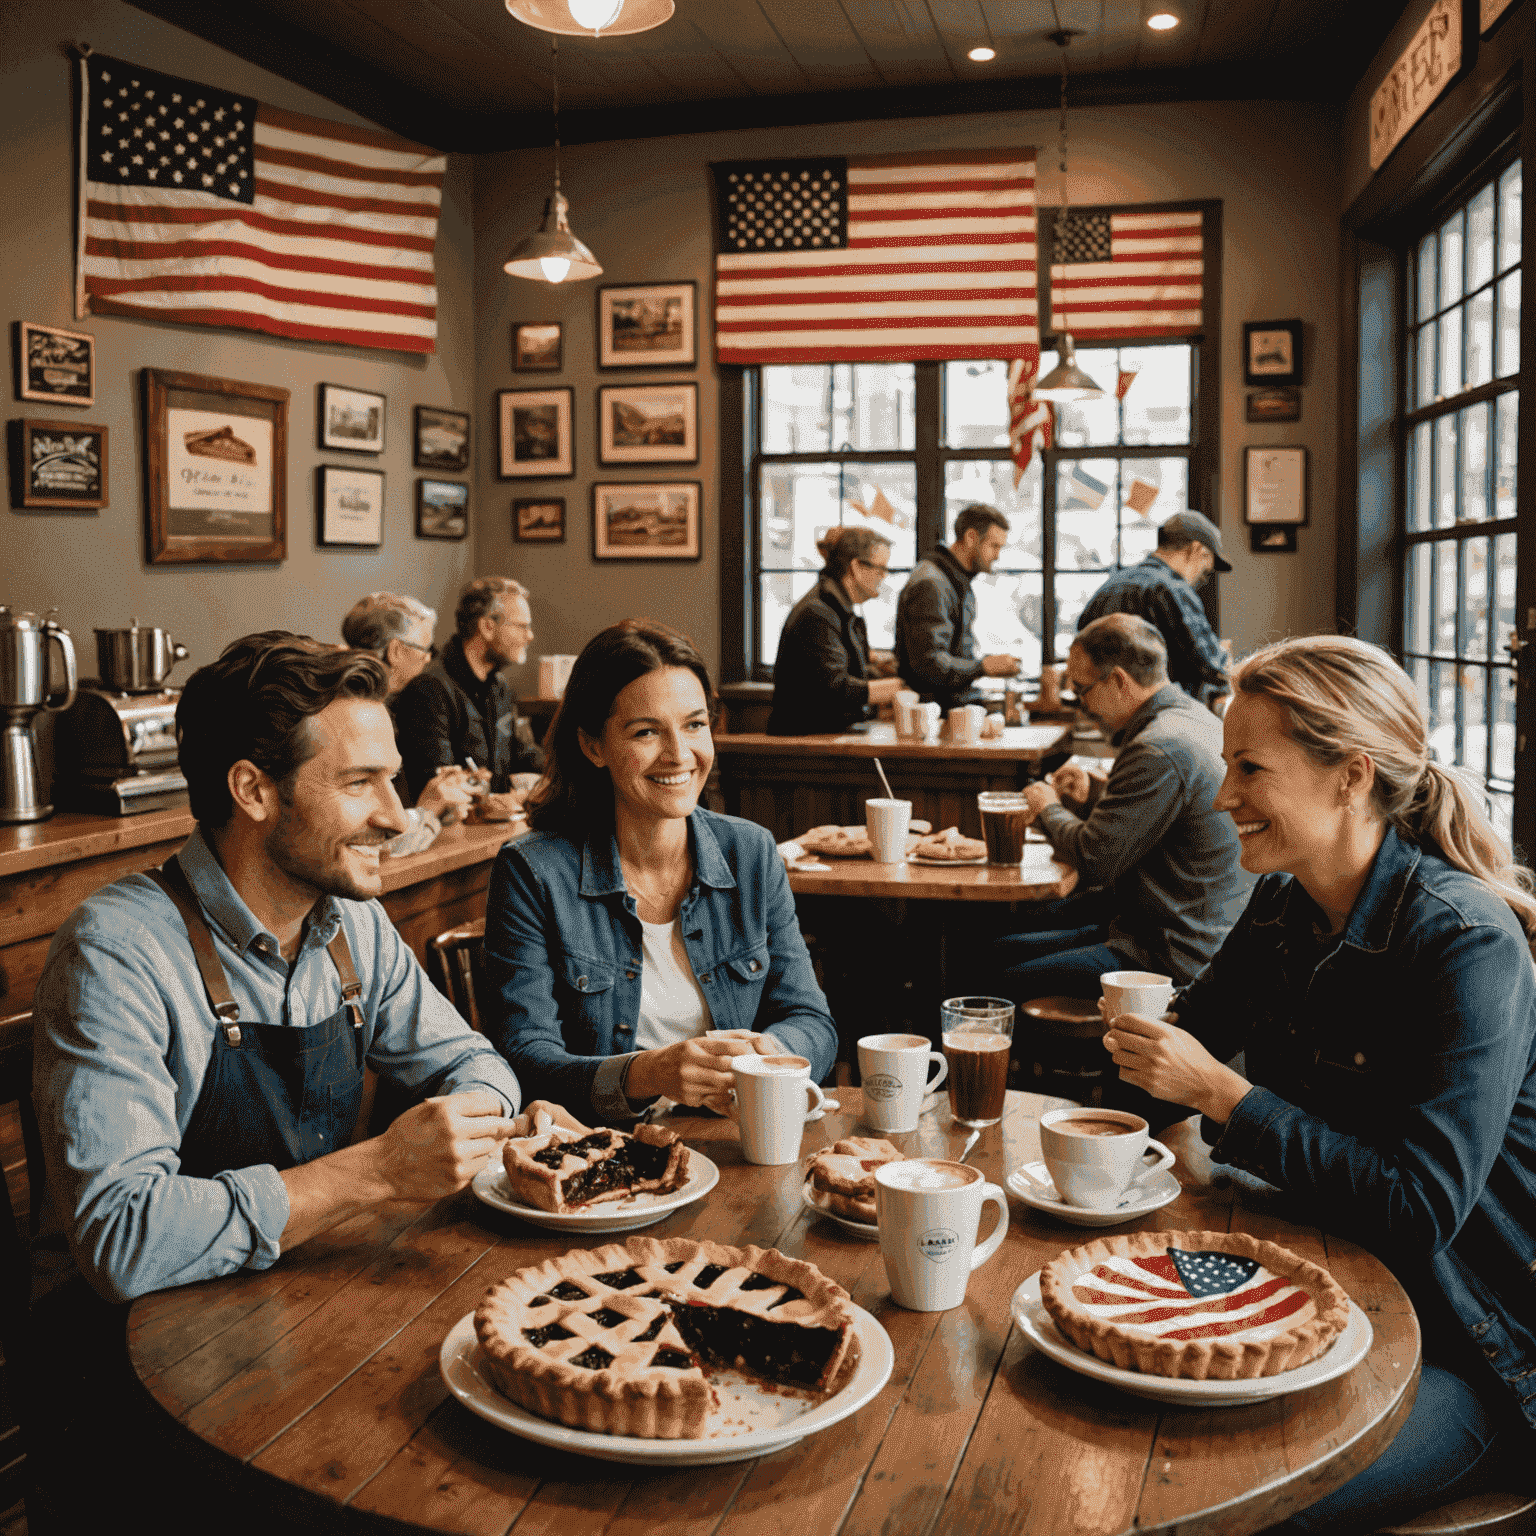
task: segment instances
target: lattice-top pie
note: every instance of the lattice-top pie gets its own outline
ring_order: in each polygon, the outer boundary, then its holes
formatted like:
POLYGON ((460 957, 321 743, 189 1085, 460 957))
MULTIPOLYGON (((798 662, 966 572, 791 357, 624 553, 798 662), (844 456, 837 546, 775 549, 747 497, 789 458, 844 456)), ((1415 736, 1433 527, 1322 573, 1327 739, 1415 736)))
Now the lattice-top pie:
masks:
POLYGON ((553 1124, 535 1136, 510 1139, 503 1147, 503 1165, 514 1197, 523 1204, 557 1214, 642 1193, 664 1193, 681 1187, 689 1178, 689 1152, 674 1132, 663 1127, 643 1123, 629 1133, 610 1128, 572 1131, 553 1124))
POLYGON ((1121 1368, 1193 1380, 1234 1380, 1271 1376, 1304 1364, 1327 1348, 1348 1322, 1349 1297, 1325 1269, 1280 1246, 1244 1234, 1176 1231, 1135 1233, 1096 1240, 1062 1254, 1040 1273, 1041 1300, 1057 1326, 1074 1344, 1121 1368))
POLYGON ((702 1438, 714 1397, 705 1366, 729 1366, 812 1395, 825 1396, 845 1383, 859 1356, 848 1294, 808 1263, 754 1247, 739 1249, 695 1240, 633 1238, 624 1243, 579 1251, 518 1271, 489 1290, 474 1316, 484 1369, 498 1391, 533 1413, 572 1427, 639 1438, 702 1438))
POLYGON ((904 1159, 905 1154, 887 1140, 852 1136, 819 1151, 810 1159, 809 1169, 812 1185, 828 1210, 852 1220, 874 1224, 876 1220, 875 1170, 885 1163, 904 1159))

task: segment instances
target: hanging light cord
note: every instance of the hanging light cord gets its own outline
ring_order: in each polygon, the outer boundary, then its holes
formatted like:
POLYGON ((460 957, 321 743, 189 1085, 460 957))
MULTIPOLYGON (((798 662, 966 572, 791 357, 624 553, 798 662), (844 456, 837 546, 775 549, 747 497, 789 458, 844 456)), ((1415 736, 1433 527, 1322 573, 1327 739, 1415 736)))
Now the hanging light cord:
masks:
POLYGON ((1069 195, 1068 176, 1068 140, 1067 117, 1068 81, 1067 55, 1068 41, 1064 36, 1061 45, 1061 70, 1059 136, 1059 164, 1061 184, 1059 220, 1064 223, 1068 216, 1069 195))
POLYGON ((557 195, 560 191, 560 152, 561 144, 559 120, 559 108, 558 41, 555 35, 551 34, 553 98, 554 130, 554 188, 557 195))

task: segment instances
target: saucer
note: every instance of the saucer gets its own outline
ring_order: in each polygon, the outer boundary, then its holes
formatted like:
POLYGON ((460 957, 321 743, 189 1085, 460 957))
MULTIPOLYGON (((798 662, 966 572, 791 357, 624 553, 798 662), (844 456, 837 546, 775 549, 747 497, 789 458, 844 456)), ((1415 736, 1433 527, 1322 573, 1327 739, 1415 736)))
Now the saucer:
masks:
POLYGON ((802 1201, 806 1208, 837 1223, 854 1235, 878 1241, 879 1229, 876 1224, 861 1222, 836 1213, 820 1203, 819 1192, 814 1187, 810 1179, 805 1179, 802 1190, 802 1201))
POLYGON ((1178 1179, 1166 1168, 1149 1177, 1140 1194, 1128 1196, 1123 1203, 1113 1208, 1093 1209, 1068 1205, 1060 1197, 1043 1162, 1034 1162, 1012 1172, 1006 1180, 1008 1190, 1030 1207, 1072 1224, 1087 1227, 1102 1227, 1118 1224, 1155 1212, 1177 1199, 1182 1190, 1178 1179), (1030 1173, 1045 1186, 1043 1190, 1029 1180, 1030 1173))

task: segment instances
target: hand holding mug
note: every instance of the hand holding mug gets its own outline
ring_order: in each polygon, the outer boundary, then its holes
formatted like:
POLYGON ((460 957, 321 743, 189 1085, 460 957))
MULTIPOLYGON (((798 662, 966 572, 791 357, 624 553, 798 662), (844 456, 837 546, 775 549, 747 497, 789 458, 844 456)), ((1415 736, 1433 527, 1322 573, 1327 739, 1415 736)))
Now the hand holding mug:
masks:
POLYGON ((1252 1086, 1245 1078, 1217 1061, 1193 1035, 1171 1023, 1126 1012, 1112 1019, 1103 1043, 1120 1071, 1121 1079, 1167 1102, 1190 1105, 1223 1124, 1252 1086))

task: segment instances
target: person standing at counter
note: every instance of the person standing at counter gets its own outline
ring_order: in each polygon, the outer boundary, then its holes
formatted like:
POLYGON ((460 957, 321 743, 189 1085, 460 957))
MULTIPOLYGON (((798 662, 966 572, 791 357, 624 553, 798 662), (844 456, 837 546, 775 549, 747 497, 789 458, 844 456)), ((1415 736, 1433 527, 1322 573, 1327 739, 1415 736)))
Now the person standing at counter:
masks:
POLYGON ((840 732, 871 715, 905 686, 900 677, 874 677, 865 619, 855 611, 858 605, 878 597, 889 567, 891 539, 862 525, 834 528, 817 545, 825 563, 817 585, 796 603, 783 627, 774 666, 774 695, 767 733, 792 736, 840 732))

